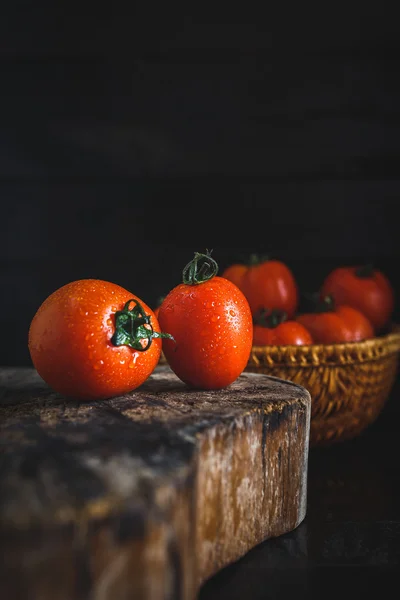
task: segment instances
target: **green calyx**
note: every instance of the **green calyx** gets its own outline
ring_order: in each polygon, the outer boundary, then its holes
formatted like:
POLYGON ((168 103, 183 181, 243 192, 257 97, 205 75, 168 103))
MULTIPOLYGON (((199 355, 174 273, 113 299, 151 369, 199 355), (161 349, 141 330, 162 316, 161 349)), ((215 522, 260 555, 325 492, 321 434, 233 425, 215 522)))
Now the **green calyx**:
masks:
POLYGON ((285 311, 278 309, 273 309, 271 312, 264 308, 258 312, 254 320, 254 324, 267 328, 275 328, 287 320, 287 314, 285 311))
POLYGON ((333 295, 329 294, 330 295, 321 296, 319 292, 307 293, 304 292, 302 296, 303 296, 304 300, 304 309, 300 312, 306 313, 310 312, 312 313, 316 313, 331 312, 335 310, 335 304, 333 295))
POLYGON ((182 280, 184 284, 191 285, 197 285, 205 282, 213 278, 218 272, 218 265, 215 260, 211 256, 212 250, 210 251, 206 250, 206 254, 196 252, 193 259, 184 267, 182 274, 182 280))
POLYGON ((115 331, 111 339, 111 343, 116 346, 126 345, 140 352, 148 350, 150 347, 154 338, 165 338, 174 339, 170 334, 154 331, 151 321, 151 316, 146 314, 141 304, 136 299, 130 299, 125 305, 123 309, 115 313, 115 331), (143 340, 147 340, 147 344, 143 344, 143 340), (134 305, 131 309, 130 307, 133 302, 134 305))
POLYGON ((329 312, 333 312, 335 309, 335 304, 334 300, 333 295, 330 294, 318 299, 315 306, 315 312, 320 313, 329 312))
POLYGON ((248 265, 249 266, 256 266, 268 261, 272 259, 271 258, 270 255, 262 255, 254 253, 249 256, 248 265))

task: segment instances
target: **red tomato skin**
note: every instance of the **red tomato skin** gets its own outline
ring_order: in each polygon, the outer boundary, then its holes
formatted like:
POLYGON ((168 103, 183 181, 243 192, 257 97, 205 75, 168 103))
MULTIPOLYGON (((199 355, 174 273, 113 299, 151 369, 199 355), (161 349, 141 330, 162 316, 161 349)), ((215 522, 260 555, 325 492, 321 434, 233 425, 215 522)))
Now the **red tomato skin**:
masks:
POLYGON ((161 353, 161 338, 154 339, 149 349, 141 353, 125 345, 116 347, 110 341, 115 329, 115 312, 122 309, 128 300, 135 299, 139 301, 146 313, 150 315, 154 331, 160 332, 159 323, 153 312, 140 298, 118 285, 105 281, 93 279, 85 279, 68 283, 51 294, 41 305, 31 321, 28 337, 28 346, 33 364, 42 379, 55 391, 66 396, 83 400, 91 400, 102 399, 130 392, 142 384, 155 368, 161 353))
POLYGON ((332 312, 325 313, 307 313, 296 316, 296 321, 302 324, 310 333, 315 343, 320 343, 325 344, 347 342, 353 341, 352 338, 352 331, 336 313, 332 312))
POLYGON ((373 337, 374 333, 372 326, 366 317, 360 311, 347 306, 342 306, 331 312, 309 313, 301 314, 296 317, 296 321, 300 323, 308 329, 315 343, 320 343, 324 344, 361 341, 373 337))
POLYGON ((301 324, 295 321, 286 321, 275 327, 266 327, 259 325, 254 325, 253 340, 253 345, 261 346, 264 345, 309 345, 313 343, 312 337, 309 331, 301 324))
POLYGON ((362 340, 374 337, 374 328, 366 316, 360 311, 352 307, 344 305, 339 305, 336 310, 336 314, 341 317, 344 322, 352 331, 352 340, 355 341, 363 341, 362 340))
POLYGON ((388 278, 383 273, 376 269, 372 271, 371 275, 367 277, 359 277, 356 273, 359 267, 356 266, 352 267, 339 267, 333 270, 326 278, 321 288, 321 297, 331 294, 334 299, 336 306, 343 305, 351 306, 361 311, 369 320, 374 328, 375 334, 383 328, 388 325, 394 309, 395 300, 393 288, 388 278))
POLYGON ((233 283, 243 292, 243 279, 248 270, 249 267, 243 264, 238 263, 234 263, 226 268, 222 273, 221 276, 229 280, 233 283))
POLYGON ((163 350, 165 357, 171 368, 180 379, 189 386, 200 389, 219 389, 227 387, 237 379, 248 363, 252 346, 253 328, 251 311, 246 298, 237 286, 226 278, 216 276, 198 285, 179 284, 169 292, 159 308, 159 323, 162 328, 174 337, 175 342, 169 339, 163 339, 163 350))
POLYGON ((261 309, 266 308, 269 310, 278 309, 286 312, 288 320, 292 319, 297 309, 299 298, 299 293, 297 283, 292 272, 287 265, 280 261, 276 260, 268 260, 256 265, 250 266, 243 278, 242 283, 242 289, 249 303, 253 316, 257 314, 261 309))

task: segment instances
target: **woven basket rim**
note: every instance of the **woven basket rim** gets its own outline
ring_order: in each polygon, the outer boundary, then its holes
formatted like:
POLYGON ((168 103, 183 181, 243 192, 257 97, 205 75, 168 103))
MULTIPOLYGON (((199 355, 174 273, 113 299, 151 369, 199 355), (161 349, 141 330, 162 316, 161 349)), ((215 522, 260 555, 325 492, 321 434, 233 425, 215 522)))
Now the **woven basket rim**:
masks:
POLYGON ((400 325, 392 324, 390 331, 384 335, 371 338, 358 342, 351 342, 327 344, 289 345, 253 346, 250 354, 249 365, 254 366, 261 364, 290 366, 295 367, 303 367, 327 364, 348 364, 378 360, 390 355, 400 353, 400 325))

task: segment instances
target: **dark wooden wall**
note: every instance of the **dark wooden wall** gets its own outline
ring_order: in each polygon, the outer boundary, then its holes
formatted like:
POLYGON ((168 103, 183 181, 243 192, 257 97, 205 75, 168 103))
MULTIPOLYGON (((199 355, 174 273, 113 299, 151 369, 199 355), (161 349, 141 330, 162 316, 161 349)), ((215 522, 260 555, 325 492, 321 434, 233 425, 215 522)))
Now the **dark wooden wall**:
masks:
POLYGON ((2 10, 0 26, 1 109, 0 113, 1 281, 1 364, 30 364, 26 341, 30 320, 43 299, 60 285, 83 276, 110 279, 131 289, 150 304, 180 280, 181 269, 196 251, 212 248, 221 268, 252 251, 267 252, 290 263, 304 290, 316 289, 330 268, 338 264, 372 260, 390 275, 398 291, 400 287, 397 203, 400 196, 399 166, 400 148, 399 38, 397 20, 381 5, 316 5, 308 14, 296 6, 266 7, 257 11, 241 7, 237 14, 213 7, 212 12, 198 12, 145 3, 132 14, 117 7, 80 3, 38 5, 19 1, 2 10))

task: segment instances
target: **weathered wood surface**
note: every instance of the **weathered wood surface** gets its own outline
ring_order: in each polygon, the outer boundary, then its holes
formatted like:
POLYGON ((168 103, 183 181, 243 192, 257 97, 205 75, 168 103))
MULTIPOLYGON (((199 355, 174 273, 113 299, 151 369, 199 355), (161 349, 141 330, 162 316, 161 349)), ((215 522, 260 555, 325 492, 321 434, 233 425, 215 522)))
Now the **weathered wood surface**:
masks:
POLYGON ((239 558, 259 542, 294 529, 305 518, 310 409, 310 394, 300 386, 264 375, 245 373, 225 391, 203 392, 187 389, 166 366, 160 365, 140 390, 119 398, 82 404, 54 394, 31 368, 0 369, 1 392, 0 397, 0 598, 6 600, 191 600, 197 596, 201 583, 224 566, 239 558))

